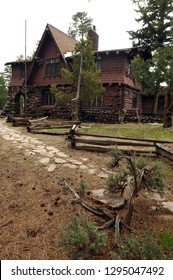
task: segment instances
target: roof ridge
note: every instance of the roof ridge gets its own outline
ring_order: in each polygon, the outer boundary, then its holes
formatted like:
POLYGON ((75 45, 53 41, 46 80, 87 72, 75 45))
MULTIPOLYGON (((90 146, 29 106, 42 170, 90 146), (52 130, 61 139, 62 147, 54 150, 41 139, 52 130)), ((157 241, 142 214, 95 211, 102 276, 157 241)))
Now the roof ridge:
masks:
POLYGON ((71 36, 62 31, 54 26, 48 23, 47 25, 51 30, 52 28, 60 33, 64 34, 63 35, 68 37, 73 40, 77 42, 77 40, 71 36))

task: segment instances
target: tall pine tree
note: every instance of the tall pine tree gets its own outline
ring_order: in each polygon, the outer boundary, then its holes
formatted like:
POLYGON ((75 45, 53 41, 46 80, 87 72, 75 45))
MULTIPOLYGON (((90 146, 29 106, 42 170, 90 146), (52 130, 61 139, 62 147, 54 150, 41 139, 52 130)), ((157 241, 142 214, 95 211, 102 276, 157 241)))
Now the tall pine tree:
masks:
POLYGON ((91 27, 92 20, 87 16, 87 13, 83 12, 79 12, 72 17, 73 21, 70 28, 68 33, 74 37, 79 39, 79 41, 76 45, 72 58, 72 65, 73 71, 66 70, 68 69, 63 69, 62 73, 66 80, 72 84, 72 88, 73 94, 75 91, 75 97, 71 100, 72 116, 73 120, 78 120, 78 109, 79 101, 84 100, 84 101, 91 100, 104 92, 104 88, 102 86, 99 82, 99 79, 101 75, 101 71, 96 68, 94 53, 92 49, 92 44, 88 36, 88 32, 91 27))
POLYGON ((136 31, 129 31, 130 37, 132 41, 134 47, 149 47, 153 50, 157 49, 158 47, 162 47, 166 45, 169 45, 171 41, 171 37, 170 33, 172 24, 173 0, 132 0, 137 5, 137 9, 135 10, 140 16, 136 20, 142 27, 136 31))
POLYGON ((137 22, 140 24, 141 28, 136 31, 130 31, 129 33, 134 47, 150 47, 152 51, 153 57, 149 61, 145 61, 138 57, 134 60, 132 64, 135 72, 135 76, 141 86, 142 92, 144 94, 154 95, 153 102, 153 113, 155 114, 157 111, 158 98, 161 91, 161 86, 163 83, 167 85, 167 90, 165 90, 165 102, 164 106, 165 110, 164 117, 164 127, 168 127, 172 125, 171 118, 173 102, 172 75, 171 76, 172 69, 172 65, 171 61, 173 53, 172 52, 173 50, 171 46, 173 42, 172 40, 173 22, 173 0, 131 0, 136 4, 137 8, 136 11, 139 15, 137 22))

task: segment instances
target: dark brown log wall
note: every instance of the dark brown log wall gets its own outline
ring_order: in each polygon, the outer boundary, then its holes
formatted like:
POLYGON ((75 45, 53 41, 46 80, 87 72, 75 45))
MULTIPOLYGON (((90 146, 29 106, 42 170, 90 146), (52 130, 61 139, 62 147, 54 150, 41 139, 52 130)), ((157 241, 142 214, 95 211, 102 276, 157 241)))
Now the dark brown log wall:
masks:
POLYGON ((124 55, 118 55, 115 53, 111 54, 113 53, 106 52, 108 53, 106 54, 101 55, 101 69, 102 73, 101 82, 104 83, 122 83, 125 70, 125 59, 124 55))
MULTIPOLYGON (((40 61, 38 60, 35 61, 34 66, 32 70, 32 74, 30 78, 27 83, 28 84, 40 86, 45 86, 53 84, 63 84, 65 83, 64 79, 60 76, 57 76, 59 75, 53 77, 47 76, 45 75, 46 59, 57 58, 59 55, 59 53, 57 53, 57 49, 52 39, 48 38, 46 44, 42 48, 40 53, 39 54, 40 61)), ((62 63, 61 64, 61 68, 66 67, 61 59, 62 63)))
POLYGON ((120 90, 118 85, 112 84, 114 85, 105 85, 105 90, 106 88, 103 98, 103 105, 104 107, 113 108, 118 110, 119 106, 120 108, 120 102, 121 104, 120 100, 121 96, 120 98, 120 90))

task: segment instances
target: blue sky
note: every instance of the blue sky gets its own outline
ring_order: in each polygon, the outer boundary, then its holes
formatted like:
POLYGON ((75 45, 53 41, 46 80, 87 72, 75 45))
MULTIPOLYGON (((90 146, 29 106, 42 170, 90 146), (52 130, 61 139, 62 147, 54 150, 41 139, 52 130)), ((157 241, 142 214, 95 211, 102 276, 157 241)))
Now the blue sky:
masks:
POLYGON ((138 27, 135 21, 136 14, 134 11, 134 7, 131 0, 90 0, 92 1, 84 0, 52 0, 46 1, 42 0, 1 0, 0 32, 1 36, 1 48, 0 61, 0 72, 4 71, 4 63, 16 60, 17 56, 25 54, 25 19, 27 24, 27 55, 31 55, 36 46, 36 42, 40 39, 44 31, 46 24, 48 23, 66 33, 70 24, 72 21, 72 16, 78 12, 87 12, 89 16, 93 19, 93 23, 96 27, 99 38, 99 50, 104 50, 131 47, 131 42, 128 35, 127 30, 136 30, 138 27))

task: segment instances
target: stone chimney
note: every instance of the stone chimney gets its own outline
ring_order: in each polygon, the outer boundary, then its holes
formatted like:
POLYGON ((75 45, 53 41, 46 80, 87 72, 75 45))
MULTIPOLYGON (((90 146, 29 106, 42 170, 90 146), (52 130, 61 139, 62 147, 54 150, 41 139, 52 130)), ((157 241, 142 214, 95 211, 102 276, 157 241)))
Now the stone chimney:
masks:
POLYGON ((94 24, 93 29, 90 29, 88 33, 89 38, 92 42, 93 51, 98 51, 99 36, 98 35, 96 32, 96 27, 94 24))

